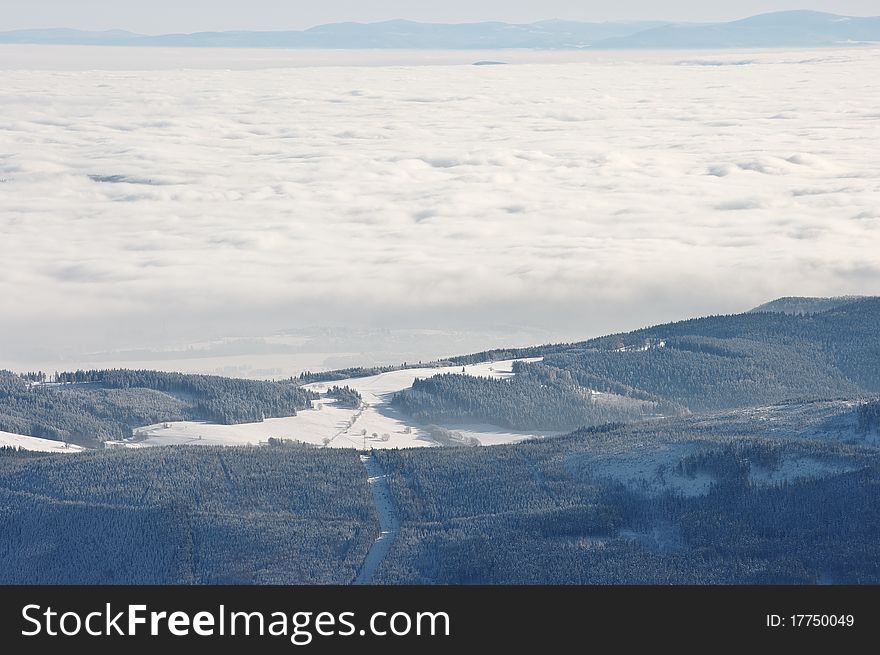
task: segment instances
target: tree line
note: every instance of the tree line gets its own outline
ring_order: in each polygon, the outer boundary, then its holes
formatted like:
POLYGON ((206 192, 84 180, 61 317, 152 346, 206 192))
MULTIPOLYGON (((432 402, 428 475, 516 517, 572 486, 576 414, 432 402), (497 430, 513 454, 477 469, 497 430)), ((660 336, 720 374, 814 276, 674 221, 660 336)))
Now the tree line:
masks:
POLYGON ((397 394, 393 403, 422 423, 483 421, 514 429, 568 429, 605 422, 630 421, 657 415, 667 416, 814 398, 843 397, 853 398, 880 391, 880 340, 875 326, 880 322, 880 299, 870 298, 844 303, 824 312, 794 315, 772 312, 706 317, 598 338, 583 343, 550 345, 523 349, 490 351, 451 359, 456 363, 472 363, 495 357, 543 357, 542 362, 515 361, 513 380, 479 380, 462 375, 441 375, 416 382, 411 389, 397 394))
POLYGON ((309 408, 319 394, 286 382, 270 382, 142 370, 92 370, 58 374, 61 386, 34 385, 12 373, 0 371, 0 430, 56 440, 75 441, 87 444, 130 437, 134 428, 166 421, 203 420, 226 424, 257 422, 270 418, 293 416, 297 411, 309 408))

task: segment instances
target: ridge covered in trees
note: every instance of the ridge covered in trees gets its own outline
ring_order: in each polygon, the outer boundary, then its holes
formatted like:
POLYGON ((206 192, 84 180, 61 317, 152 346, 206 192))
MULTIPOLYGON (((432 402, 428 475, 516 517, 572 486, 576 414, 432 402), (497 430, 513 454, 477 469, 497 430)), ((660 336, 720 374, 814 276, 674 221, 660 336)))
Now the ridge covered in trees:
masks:
MULTIPOLYGON (((401 529, 373 582, 400 584, 816 584, 880 584, 880 450, 875 439, 856 430, 857 408, 842 400, 779 404, 771 407, 583 429, 565 436, 490 448, 425 448, 373 451, 385 472, 401 529), (829 432, 829 426, 850 424, 850 431, 829 432)), ((351 583, 379 529, 367 476, 356 451, 278 444, 273 448, 180 447, 91 451, 67 455, 0 451, 0 583, 223 584, 351 583)))
MULTIPOLYGON (((812 438, 766 438, 762 420, 736 424, 733 437, 725 419, 717 418, 709 427, 701 416, 582 430, 564 437, 482 449, 432 449, 377 452, 401 516, 402 528, 394 547, 377 573, 376 582, 397 584, 875 584, 880 580, 880 457, 877 449, 853 433, 849 444, 828 438, 821 430, 812 438)), ((847 409, 843 402, 812 407, 814 429, 847 409)), ((804 406, 794 403, 773 408, 776 414, 796 423, 804 406)))
POLYGON ((567 430, 573 425, 599 424, 615 421, 634 421, 656 414, 659 404, 640 399, 622 399, 609 403, 567 380, 555 380, 547 384, 537 383, 527 374, 509 379, 488 379, 459 374, 442 374, 430 378, 416 380, 411 388, 394 396, 392 404, 422 423, 444 423, 489 422, 506 428, 518 430, 567 430))
POLYGON ((0 430, 50 439, 91 443, 130 437, 133 428, 165 421, 186 420, 205 420, 225 424, 261 421, 266 418, 293 416, 299 410, 310 408, 318 394, 290 383, 268 382, 142 370, 93 370, 59 373, 54 384, 35 383, 12 373, 0 371, 0 430))
POLYGON ((573 344, 557 344, 524 349, 492 351, 451 359, 456 365, 504 358, 543 358, 541 362, 518 361, 514 365, 515 378, 501 380, 479 379, 446 375, 420 381, 395 396, 393 403, 422 422, 482 420, 515 429, 569 429, 611 421, 630 421, 641 415, 667 416, 810 398, 855 397, 880 392, 880 298, 846 299, 820 306, 829 309, 812 313, 757 312, 728 316, 714 316, 662 325, 573 344))
POLYGON ((865 403, 858 407, 857 414, 858 429, 862 434, 873 433, 880 434, 880 400, 865 403))
POLYGON ((378 535, 377 518, 365 472, 355 451, 339 449, 320 450, 289 445, 277 448, 240 448, 182 447, 88 451, 71 455, 34 457, 24 453, 10 453, 0 458, 0 584, 346 584, 354 579, 370 545, 378 535))

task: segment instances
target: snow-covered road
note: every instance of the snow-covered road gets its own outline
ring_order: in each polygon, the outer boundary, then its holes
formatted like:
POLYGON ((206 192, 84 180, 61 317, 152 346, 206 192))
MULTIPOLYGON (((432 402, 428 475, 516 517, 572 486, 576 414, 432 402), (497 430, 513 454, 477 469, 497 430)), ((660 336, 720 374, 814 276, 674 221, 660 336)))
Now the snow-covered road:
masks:
POLYGON ((374 501, 377 511, 380 529, 380 534, 369 550, 358 574, 352 584, 358 585, 366 585, 371 584, 374 574, 383 560, 390 550, 400 529, 399 517, 391 495, 385 472, 373 453, 369 455, 361 455, 361 459, 367 470, 374 501))

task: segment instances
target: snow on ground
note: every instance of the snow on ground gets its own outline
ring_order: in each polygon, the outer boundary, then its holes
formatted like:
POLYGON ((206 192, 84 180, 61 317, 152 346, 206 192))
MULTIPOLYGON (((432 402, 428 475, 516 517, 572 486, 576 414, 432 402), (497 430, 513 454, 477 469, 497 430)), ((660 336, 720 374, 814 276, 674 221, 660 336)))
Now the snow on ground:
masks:
POLYGON ((697 450, 698 444, 693 442, 685 443, 664 443, 653 446, 637 445, 612 454, 608 454, 570 457, 566 462, 567 469, 575 476, 592 476, 618 481, 630 488, 644 493, 650 496, 655 496, 671 490, 685 497, 693 497, 706 495, 715 481, 712 476, 704 472, 698 472, 692 476, 681 475, 675 472, 675 465, 683 459, 697 450))
POLYGON ((465 440, 472 439, 479 441, 480 445, 487 446, 497 445, 520 442, 530 438, 556 436, 563 433, 550 431, 541 433, 509 431, 490 424, 463 424, 446 426, 452 431, 461 435, 465 440))
POLYGON ((22 435, 0 431, 0 447, 14 447, 32 451, 70 453, 82 451, 82 447, 57 441, 22 435))
POLYGON ((824 461, 809 457, 784 456, 777 468, 772 470, 752 464, 749 473, 750 481, 756 484, 773 486, 805 479, 819 479, 854 469, 854 466, 843 461, 824 461))
POLYGON ((387 475, 375 456, 372 454, 368 456, 361 456, 361 460, 368 471, 368 478, 379 520, 380 534, 366 555, 364 562, 354 582, 357 586, 371 583, 377 569, 389 551, 400 529, 400 522, 387 480, 387 475))
POLYGON ((458 366, 411 368, 393 371, 374 376, 361 378, 353 378, 325 383, 315 383, 305 386, 315 391, 321 392, 332 386, 348 386, 360 392, 368 405, 378 401, 387 394, 411 387, 415 379, 421 379, 447 373, 462 373, 476 377, 499 378, 513 377, 512 365, 514 361, 535 362, 542 358, 526 358, 526 359, 489 362, 465 366, 458 366))
POLYGON ((730 409, 693 417, 688 422, 689 429, 711 436, 731 436, 754 435, 779 439, 805 438, 810 439, 832 439, 845 442, 870 445, 874 442, 870 437, 859 433, 855 408, 860 404, 857 400, 823 400, 730 409))
MULTIPOLYGON (((463 373, 479 377, 504 378, 513 376, 512 366, 515 359, 463 366, 413 368, 388 372, 373 376, 310 384, 306 387, 322 394, 333 386, 348 386, 361 393, 364 405, 358 409, 339 407, 334 399, 322 398, 314 404, 315 409, 301 411, 294 417, 271 419, 256 423, 229 426, 202 422, 172 422, 139 428, 141 439, 133 447, 188 444, 211 445, 255 445, 267 443, 269 438, 293 440, 320 446, 351 448, 398 448, 432 446, 437 445, 425 430, 391 407, 390 402, 394 393, 412 386, 415 378, 425 378, 444 373, 463 373)), ((464 437, 475 439, 483 445, 510 443, 546 434, 507 431, 491 425, 444 426, 464 437)), ((520 361, 540 361, 540 357, 520 361)))
POLYGON ((618 531, 618 537, 626 540, 635 542, 653 552, 666 553, 674 553, 686 550, 686 545, 682 539, 678 526, 665 521, 657 521, 649 530, 639 531, 625 529, 618 531))

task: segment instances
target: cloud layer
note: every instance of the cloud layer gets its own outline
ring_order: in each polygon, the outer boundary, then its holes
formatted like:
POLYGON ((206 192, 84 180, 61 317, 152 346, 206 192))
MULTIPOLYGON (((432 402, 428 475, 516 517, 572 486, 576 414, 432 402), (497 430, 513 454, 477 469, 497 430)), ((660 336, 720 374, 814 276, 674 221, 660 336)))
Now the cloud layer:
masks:
POLYGON ((83 349, 271 330, 306 323, 393 325, 521 323, 551 327, 563 337, 698 313, 744 309, 779 295, 880 293, 880 109, 880 51, 688 55, 687 59, 622 53, 575 63, 513 66, 343 67, 260 70, 0 71, 0 336, 5 349, 83 349))

